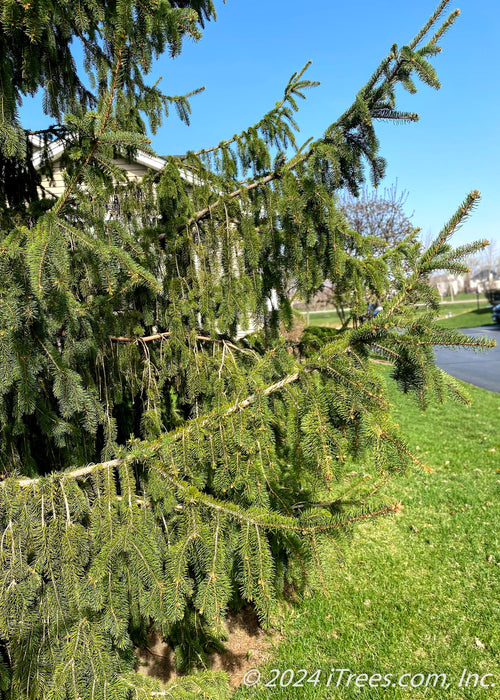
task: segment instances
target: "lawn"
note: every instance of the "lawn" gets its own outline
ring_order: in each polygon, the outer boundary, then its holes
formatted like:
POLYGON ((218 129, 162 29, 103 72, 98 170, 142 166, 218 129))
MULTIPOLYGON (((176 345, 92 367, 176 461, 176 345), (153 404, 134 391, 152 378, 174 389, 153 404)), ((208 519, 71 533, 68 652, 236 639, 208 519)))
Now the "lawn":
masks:
POLYGON ((486 308, 477 309, 464 313, 460 313, 450 318, 446 318, 440 321, 440 324, 445 328, 451 329, 462 328, 470 328, 492 324, 492 311, 490 306, 486 308))
MULTIPOLYGON (((478 311, 476 300, 472 301, 445 303, 440 304, 440 310, 439 317, 442 318, 452 314, 452 316, 462 314, 465 312, 478 311)), ((491 313, 491 308, 484 301, 480 306, 479 312, 483 311, 491 313)))
POLYGON ((465 406, 451 402, 421 412, 409 396, 398 393, 388 377, 390 368, 384 368, 396 417, 414 453, 435 470, 431 474, 420 470, 392 483, 388 497, 402 501, 405 506, 397 516, 359 526, 346 555, 343 569, 332 551, 330 562, 329 598, 316 594, 295 609, 286 609, 280 622, 282 635, 267 666, 260 668, 262 681, 253 688, 237 690, 235 700, 270 698, 329 698, 348 699, 441 698, 457 700, 468 698, 500 699, 500 670, 498 662, 500 649, 500 512, 498 499, 500 478, 500 395, 468 386, 473 406, 465 406), (363 675, 346 685, 347 671, 337 687, 338 671, 331 677, 331 669, 350 669, 349 674, 381 674, 372 678, 372 688, 363 675), (298 687, 278 687, 291 681, 291 672, 276 678, 274 687, 262 687, 279 673, 294 669, 293 682, 300 682, 299 668, 308 674, 298 687), (474 688, 474 677, 465 688, 468 673, 477 674, 489 688, 474 688), (431 677, 426 689, 428 675, 447 673, 446 679, 431 677), (400 680, 409 687, 398 687, 400 674, 411 674, 400 680), (418 688, 409 688, 410 678, 418 688), (467 674, 459 686, 465 668, 467 674))
MULTIPOLYGON (((477 303, 475 298, 467 300, 453 303, 444 303, 440 305, 440 322, 443 327, 450 328, 468 328, 492 323, 490 306, 484 306, 484 301, 481 302, 481 306, 479 310, 477 308, 477 303)), ((312 312, 309 313, 309 326, 322 326, 333 327, 340 326, 341 322, 339 317, 335 311, 330 309, 322 311, 312 312)), ((303 318, 305 317, 305 312, 296 312, 303 318)))
MULTIPOLYGON (((463 301, 472 302, 476 303, 477 298, 475 293, 460 292, 459 294, 454 295, 452 300, 451 295, 445 295, 441 298, 443 302, 451 301, 463 301)), ((479 298, 481 304, 485 303, 483 295, 480 295, 479 298)))

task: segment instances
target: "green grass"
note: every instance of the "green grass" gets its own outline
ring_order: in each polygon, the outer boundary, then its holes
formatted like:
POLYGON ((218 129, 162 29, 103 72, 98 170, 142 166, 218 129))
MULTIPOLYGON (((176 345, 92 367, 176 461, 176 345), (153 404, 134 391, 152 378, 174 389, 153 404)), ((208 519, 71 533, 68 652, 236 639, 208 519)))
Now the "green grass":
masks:
POLYGON ((440 325, 446 328, 452 329, 461 328, 470 328, 492 324, 492 311, 490 307, 486 308, 476 309, 467 313, 463 313, 440 321, 440 325))
POLYGON ((340 318, 335 311, 323 311, 325 312, 310 313, 309 318, 309 326, 340 326, 341 322, 340 318))
POLYGON ((474 302, 468 301, 469 302, 464 302, 444 303, 440 304, 440 315, 441 317, 451 313, 454 315, 470 311, 477 309, 477 305, 475 301, 474 302))
POLYGON ((471 698, 500 699, 500 670, 498 662, 500 647, 500 539, 499 535, 500 431, 500 395, 468 386, 474 404, 470 407, 449 402, 422 413, 410 397, 398 393, 389 381, 391 399, 395 406, 395 415, 415 454, 434 469, 433 474, 420 471, 392 483, 389 496, 403 502, 404 508, 397 516, 364 524, 358 529, 346 554, 345 566, 339 569, 332 551, 330 566, 330 598, 317 593, 299 607, 284 614, 281 638, 268 665, 260 669, 264 683, 272 678, 271 669, 322 670, 319 684, 304 683, 304 687, 242 688, 235 693, 236 700, 271 698, 321 698, 383 700, 395 698, 434 698, 456 700, 471 698), (446 673, 450 688, 414 688, 357 688, 353 686, 325 687, 331 669, 350 668, 352 673, 386 675, 446 673), (464 667, 471 673, 496 675, 484 681, 497 684, 487 689, 457 687, 464 667))
MULTIPOLYGON (((466 301, 472 303, 477 304, 477 298, 475 293, 468 293, 462 292, 453 296, 453 300, 452 300, 450 295, 445 295, 443 298, 443 302, 450 301, 466 301)), ((483 295, 480 295, 479 298, 481 304, 485 303, 483 295)))
MULTIPOLYGON (((476 302, 475 298, 459 303, 443 303, 440 307, 440 323, 443 327, 450 328, 470 328, 492 323, 491 316, 491 307, 483 307, 477 310, 476 302), (448 318, 450 312, 452 316, 448 318)), ((342 325, 340 319, 336 312, 332 310, 327 310, 318 312, 310 312, 309 321, 309 326, 318 326, 333 327, 342 325)), ((301 317, 305 316, 305 312, 300 312, 301 317)))

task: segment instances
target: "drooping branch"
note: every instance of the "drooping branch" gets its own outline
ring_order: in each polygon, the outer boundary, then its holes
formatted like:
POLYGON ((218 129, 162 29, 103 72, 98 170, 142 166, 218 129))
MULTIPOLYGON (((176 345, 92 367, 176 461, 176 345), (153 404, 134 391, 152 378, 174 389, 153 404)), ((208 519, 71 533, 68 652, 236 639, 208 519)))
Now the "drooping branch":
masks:
POLYGON ((298 532, 304 535, 331 531, 335 529, 348 526, 354 523, 381 516, 391 513, 397 513, 401 511, 403 505, 399 502, 388 505, 374 511, 369 511, 324 523, 309 525, 295 521, 295 519, 276 513, 270 518, 266 515, 249 514, 232 504, 227 504, 197 490, 190 484, 186 484, 174 476, 159 470, 171 484, 181 492, 189 488, 189 497, 193 502, 198 501, 208 508, 224 514, 231 518, 251 526, 265 529, 298 532))
MULTIPOLYGON (((114 342, 125 343, 144 343, 151 342, 156 340, 165 339, 171 337, 172 333, 170 332, 161 332, 163 333, 158 333, 147 336, 109 336, 109 339, 114 342)), ((203 336, 196 335, 195 338, 197 340, 211 342, 223 342, 203 336)))
MULTIPOLYGON (((170 338, 172 334, 171 332, 163 332, 145 336, 109 336, 110 341, 121 343, 133 343, 138 344, 151 342, 164 339, 170 338)), ((194 339, 199 341, 219 344, 245 354, 254 354, 249 350, 244 349, 246 348, 241 348, 228 340, 215 338, 199 335, 195 335, 194 339)))
POLYGON ((85 160, 81 165, 56 206, 54 213, 58 215, 67 201, 71 193, 78 182, 82 174, 92 159, 100 143, 101 136, 102 136, 110 118, 114 99, 117 87, 122 64, 122 57, 125 41, 123 38, 117 50, 117 56, 116 65, 113 72, 113 78, 106 108, 99 130, 93 141, 92 147, 85 160))
MULTIPOLYGON (((405 55, 394 47, 390 54, 382 61, 368 82, 359 94, 367 95, 373 91, 378 82, 382 79, 376 89, 382 94, 387 94, 389 87, 395 85, 400 79, 399 74, 404 65, 408 63, 415 69, 415 61, 411 53, 439 18, 451 0, 443 0, 425 26, 406 48, 409 56, 405 55)), ((227 195, 195 213, 188 221, 178 227, 179 232, 204 219, 224 201, 238 197, 244 193, 267 184, 279 178, 283 172, 293 170, 300 164, 310 159, 314 153, 317 146, 325 141, 324 137, 313 142, 306 153, 297 158, 296 156, 278 169, 271 172, 250 185, 239 187, 227 195)), ((373 107, 371 113, 371 119, 401 119, 413 121, 418 120, 418 115, 413 113, 403 113, 391 112, 387 108, 379 109, 373 107)), ((353 114, 357 106, 356 100, 328 129, 326 133, 332 132, 343 125, 353 114)), ((439 36, 453 23, 460 11, 454 11, 436 34, 435 44, 439 36)), ((230 139, 216 147, 199 153, 207 153, 232 143, 235 139, 230 139)), ((159 234, 159 240, 165 238, 165 234, 159 234)))
MULTIPOLYGON (((287 117, 290 121, 290 112, 299 110, 293 100, 293 96, 297 95, 304 97, 300 91, 306 88, 315 87, 320 85, 319 81, 310 81, 306 80, 301 82, 300 80, 313 61, 308 61, 300 71, 292 76, 285 90, 283 98, 250 129, 254 132, 266 127, 275 116, 282 116, 287 117), (288 103, 288 113, 283 108, 288 103)), ((197 157, 207 155, 226 148, 234 143, 236 143, 248 132, 243 132, 221 142, 215 146, 197 151, 193 155, 197 157)), ((185 160, 188 156, 181 156, 181 160, 185 160)), ((292 122, 294 128, 298 129, 294 122, 292 122)))
MULTIPOLYGON (((267 387, 261 391, 250 395, 244 399, 231 405, 218 415, 223 418, 243 410, 253 404, 259 395, 267 396, 276 392, 298 380, 302 372, 298 371, 284 377, 279 381, 267 387)), ((85 467, 59 473, 60 478, 80 478, 102 469, 116 468, 137 459, 136 455, 131 453, 124 457, 96 464, 90 464, 85 467)), ((177 430, 167 434, 159 441, 155 441, 155 451, 159 450, 167 440, 172 442, 182 439, 187 431, 195 424, 199 427, 203 427, 218 414, 215 411, 191 421, 186 425, 177 430)), ((25 478, 17 480, 18 486, 25 487, 38 483, 42 477, 35 478, 25 478)), ((305 373, 312 372, 313 368, 304 367, 301 371, 305 373)), ((144 446, 147 451, 151 444, 145 442, 144 446)), ((4 479, 0 484, 2 488, 8 481, 4 479)))
MULTIPOLYGON (((248 185, 241 186, 224 197, 219 199, 195 213, 188 221, 182 224, 177 227, 178 232, 182 232, 187 227, 191 226, 207 217, 224 201, 235 199, 245 193, 267 184, 277 179, 282 175, 284 170, 293 170, 298 164, 307 160, 308 155, 303 155, 298 159, 293 157, 286 166, 272 172, 252 183, 248 185)), ((163 240, 167 234, 163 233, 158 235, 158 240, 163 240)))

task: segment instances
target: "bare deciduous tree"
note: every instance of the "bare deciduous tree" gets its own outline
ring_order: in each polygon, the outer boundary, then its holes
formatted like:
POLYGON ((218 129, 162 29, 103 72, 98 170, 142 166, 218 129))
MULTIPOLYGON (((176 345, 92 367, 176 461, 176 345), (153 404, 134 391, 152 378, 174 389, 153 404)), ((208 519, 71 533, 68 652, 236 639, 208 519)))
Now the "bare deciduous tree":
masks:
POLYGON ((408 198, 408 192, 405 190, 398 192, 397 180, 391 187, 384 189, 382 194, 378 189, 363 188, 358 198, 347 192, 339 198, 339 205, 352 228, 362 235, 379 238, 387 245, 381 245, 380 252, 384 251, 387 246, 392 246, 398 243, 416 229, 412 222, 413 213, 407 215, 404 209, 408 198))

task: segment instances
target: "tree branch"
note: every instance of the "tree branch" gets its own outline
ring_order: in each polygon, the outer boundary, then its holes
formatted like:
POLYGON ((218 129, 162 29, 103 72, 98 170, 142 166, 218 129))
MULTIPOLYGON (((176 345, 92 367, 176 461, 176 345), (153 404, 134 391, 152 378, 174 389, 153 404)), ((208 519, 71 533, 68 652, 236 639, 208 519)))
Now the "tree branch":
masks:
MULTIPOLYGON (((224 197, 219 199, 213 203, 195 213, 188 221, 178 226, 177 230, 180 232, 205 218, 224 201, 233 199, 239 196, 244 192, 248 192, 279 178, 283 172, 283 168, 272 172, 249 185, 245 186, 241 186, 224 197)), ((301 162, 303 162, 310 156, 307 154, 298 159, 293 158, 289 161, 290 167, 285 169, 291 170, 296 167, 301 162)), ((158 240, 164 239, 166 235, 163 233, 158 235, 158 240)))
MULTIPOLYGON (((127 337, 129 336, 109 336, 109 339, 114 342, 125 343, 133 343, 140 344, 171 337, 171 332, 162 332, 147 336, 127 337)), ((218 344, 222 344, 225 346, 246 354, 253 354, 253 352, 240 347, 225 339, 216 339, 205 336, 198 335, 194 336, 196 340, 218 344)))
POLYGON ((79 168, 73 179, 67 188, 55 210, 55 215, 58 215, 66 202, 85 168, 87 167, 99 145, 99 141, 105 129, 110 116, 122 61, 122 53, 124 46, 124 40, 123 38, 117 53, 117 60, 113 76, 113 80, 105 113, 99 130, 95 138, 91 149, 83 164, 79 168))
MULTIPOLYGON (((382 75, 386 75, 380 86, 381 87, 392 84, 397 80, 398 72, 406 60, 391 52, 381 63, 365 87, 361 92, 373 89, 382 75), (386 74, 387 67, 394 61, 394 66, 391 72, 386 74)), ((294 157, 284 167, 270 173, 252 184, 245 187, 240 187, 227 195, 225 199, 232 199, 239 196, 243 193, 264 185, 280 177, 283 170, 293 170, 301 163, 307 161, 312 155, 316 146, 323 141, 324 137, 312 143, 307 153, 298 158, 294 157)), ((185 223, 178 227, 179 232, 201 220, 207 216, 225 200, 221 198, 212 204, 198 211, 185 223)), ((350 116, 355 108, 355 102, 341 116, 338 120, 331 125, 327 131, 337 128, 350 116)), ((441 9, 438 9, 427 25, 424 34, 435 22, 450 0, 443 0, 441 9)), ((413 47, 417 45, 421 37, 417 36, 412 43, 413 47)), ((411 114, 403 118, 415 118, 419 115, 411 114)), ((165 238, 165 233, 158 236, 160 240, 165 238)), ((232 143, 231 139, 226 143, 232 143)), ((372 118, 377 118, 375 114, 372 118)))
MULTIPOLYGON (((253 394, 241 401, 231 405, 219 415, 222 418, 243 410, 252 404, 259 395, 267 396, 298 380, 300 376, 300 370, 284 377, 279 381, 267 387, 261 391, 253 394)), ((56 473, 59 478, 78 478, 86 476, 97 470, 115 468, 137 459, 137 455, 131 453, 124 457, 100 463, 88 465, 74 470, 56 473)), ((174 441, 182 439, 186 432, 195 424, 202 427, 218 414, 214 412, 190 421, 184 426, 172 433, 167 433, 161 441, 155 440, 155 453, 164 442, 169 440, 174 441)), ((17 484, 22 488, 39 483, 42 477, 17 479, 17 484)), ((0 483, 0 487, 4 487, 9 480, 5 479, 0 483)), ((312 368, 305 367, 302 372, 313 372, 312 368)), ((152 443, 144 443, 145 451, 152 443)))

